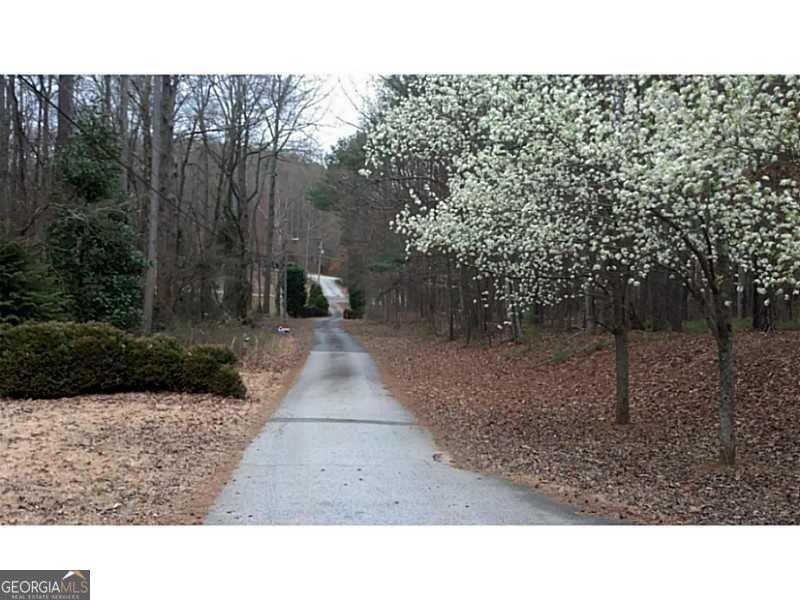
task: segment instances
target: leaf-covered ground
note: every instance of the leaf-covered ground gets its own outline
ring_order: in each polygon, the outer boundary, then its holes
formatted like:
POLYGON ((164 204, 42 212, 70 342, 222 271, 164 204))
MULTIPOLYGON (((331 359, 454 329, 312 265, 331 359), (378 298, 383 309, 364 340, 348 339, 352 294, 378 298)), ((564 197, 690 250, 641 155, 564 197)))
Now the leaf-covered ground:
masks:
POLYGON ((738 334, 737 411, 738 465, 734 470, 717 467, 717 376, 713 341, 707 335, 655 334, 634 336, 631 354, 632 425, 621 427, 613 424, 614 356, 604 337, 588 338, 584 335, 543 337, 531 345, 465 346, 382 325, 348 322, 348 329, 357 335, 376 360, 390 390, 432 429, 438 441, 464 466, 496 473, 523 482, 568 501, 585 510, 632 522, 699 524, 800 524, 800 332, 786 332, 770 335, 749 332, 738 334))
POLYGON ((132 393, 47 400, 0 400, 0 524, 184 524, 200 522, 236 464, 243 449, 273 411, 292 376, 303 363, 310 344, 311 322, 294 322, 292 336, 277 336, 264 329, 249 332, 246 342, 254 347, 243 356, 242 375, 248 389, 248 400, 226 399, 203 394, 132 393))

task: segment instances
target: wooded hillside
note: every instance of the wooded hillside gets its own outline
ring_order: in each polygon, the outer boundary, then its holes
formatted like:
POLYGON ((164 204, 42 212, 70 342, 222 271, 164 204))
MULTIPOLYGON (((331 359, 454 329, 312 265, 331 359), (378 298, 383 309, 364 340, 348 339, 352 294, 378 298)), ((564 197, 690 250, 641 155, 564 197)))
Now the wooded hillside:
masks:
POLYGON ((315 210, 305 199, 305 188, 321 176, 320 152, 313 137, 323 96, 320 82, 312 77, 272 75, 247 76, 119 75, 0 75, 0 229, 3 239, 21 245, 29 259, 48 274, 50 285, 66 290, 67 317, 110 321, 123 326, 149 330, 174 318, 247 317, 255 311, 278 313, 284 307, 281 284, 287 263, 294 262, 308 269, 318 269, 320 246, 335 254, 338 235, 332 216, 315 210))

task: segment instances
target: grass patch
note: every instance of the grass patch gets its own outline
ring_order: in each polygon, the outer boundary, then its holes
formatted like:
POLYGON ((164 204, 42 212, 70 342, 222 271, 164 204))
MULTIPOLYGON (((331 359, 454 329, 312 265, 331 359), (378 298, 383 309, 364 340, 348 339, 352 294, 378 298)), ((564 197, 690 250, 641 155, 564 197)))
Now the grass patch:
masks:
POLYGON ((279 323, 278 320, 263 318, 253 324, 243 324, 237 321, 218 321, 197 323, 185 322, 174 322, 164 333, 176 337, 183 345, 194 346, 200 345, 224 348, 234 353, 239 359, 245 370, 258 365, 263 365, 270 355, 278 351, 281 336, 275 331, 279 323))

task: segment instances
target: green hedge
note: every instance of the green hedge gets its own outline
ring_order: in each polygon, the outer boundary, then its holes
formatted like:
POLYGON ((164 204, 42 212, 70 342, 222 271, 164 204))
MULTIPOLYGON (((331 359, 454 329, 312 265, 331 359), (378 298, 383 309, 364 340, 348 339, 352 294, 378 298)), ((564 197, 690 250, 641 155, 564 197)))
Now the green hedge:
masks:
POLYGON ((159 335, 143 338, 136 338, 107 324, 59 322, 26 324, 0 329, 0 396, 34 398, 55 398, 90 393, 106 393, 124 391, 155 391, 162 390, 215 393, 219 395, 244 398, 246 390, 238 374, 233 368, 236 357, 226 349, 205 346, 185 349, 174 339, 159 335))
POLYGON ((207 356, 215 362, 224 365, 235 365, 238 361, 238 357, 233 351, 228 348, 220 346, 204 345, 198 345, 190 348, 191 355, 200 356, 207 356))
POLYGON ((176 383, 181 381, 186 351, 174 338, 160 335, 155 335, 150 337, 136 338, 130 345, 128 357, 127 383, 131 389, 140 390, 175 389, 181 387, 176 383))
POLYGON ((230 396, 244 398, 246 390, 237 372, 229 365, 219 363, 212 354, 205 352, 197 352, 190 349, 183 361, 180 386, 184 391, 195 392, 209 392, 224 396, 230 396))

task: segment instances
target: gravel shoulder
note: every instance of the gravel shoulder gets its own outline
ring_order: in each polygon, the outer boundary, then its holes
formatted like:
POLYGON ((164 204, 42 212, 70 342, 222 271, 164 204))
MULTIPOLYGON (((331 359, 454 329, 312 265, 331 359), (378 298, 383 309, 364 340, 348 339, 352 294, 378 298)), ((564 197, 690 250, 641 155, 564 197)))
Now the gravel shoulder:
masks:
POLYGON ((747 332, 737 334, 738 464, 734 470, 717 466, 716 366, 713 342, 706 335, 654 334, 634 336, 631 355, 632 424, 621 428, 613 423, 614 373, 613 351, 604 337, 587 338, 584 334, 544 337, 529 345, 451 343, 421 334, 412 327, 348 321, 345 326, 372 354, 387 388, 433 432, 438 444, 452 455, 457 465, 520 482, 587 512, 626 522, 677 524, 799 524, 800 516, 800 384, 795 366, 800 362, 800 332, 784 332, 768 336, 747 332))
POLYGON ((276 337, 269 347, 245 360, 241 372, 249 393, 247 400, 227 399, 204 394, 153 393, 131 393, 46 400, 0 400, 0 524, 199 524, 240 459, 242 451, 269 418, 303 364, 311 342, 312 322, 294 321, 292 336, 276 337))

